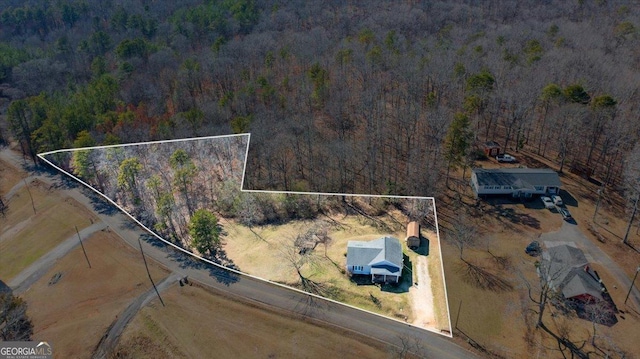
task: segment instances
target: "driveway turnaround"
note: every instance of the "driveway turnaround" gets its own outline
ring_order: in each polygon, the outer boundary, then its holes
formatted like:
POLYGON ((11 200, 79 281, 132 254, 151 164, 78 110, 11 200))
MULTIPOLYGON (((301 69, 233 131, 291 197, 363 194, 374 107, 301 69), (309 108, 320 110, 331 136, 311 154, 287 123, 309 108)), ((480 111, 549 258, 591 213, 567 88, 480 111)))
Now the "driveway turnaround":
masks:
MULTIPOLYGON (((19 294, 25 291, 32 285, 54 265, 56 261, 64 256, 80 244, 77 234, 74 234, 37 260, 11 280, 8 284, 13 290, 15 294, 19 294)), ((85 239, 95 232, 106 229, 106 223, 98 222, 80 231, 79 234, 82 239, 85 239)))

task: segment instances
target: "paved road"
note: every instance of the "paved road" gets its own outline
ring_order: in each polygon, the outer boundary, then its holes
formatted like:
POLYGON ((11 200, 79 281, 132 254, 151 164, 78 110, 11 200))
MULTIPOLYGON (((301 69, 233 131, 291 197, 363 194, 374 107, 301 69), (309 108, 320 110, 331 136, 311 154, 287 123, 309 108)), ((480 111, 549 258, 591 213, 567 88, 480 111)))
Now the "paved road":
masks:
MULTIPOLYGON (((631 285, 631 280, 617 263, 615 262, 580 231, 577 225, 563 221, 563 225, 559 231, 542 234, 540 238, 543 241, 564 241, 575 242, 584 253, 588 261, 600 264, 607 269, 612 276, 617 280, 621 287, 627 290, 631 285)), ((637 310, 640 310, 640 292, 635 286, 628 300, 635 305, 637 310)), ((617 307, 621 307, 624 303, 616 303, 617 307)))
MULTIPOLYGON (((126 242, 138 250, 138 239, 143 237, 143 247, 145 254, 181 276, 185 276, 211 288, 263 305, 283 310, 359 333, 377 340, 400 347, 409 340, 419 340, 424 349, 425 355, 430 358, 476 358, 475 354, 444 337, 404 323, 339 304, 316 298, 284 287, 246 276, 237 274, 206 264, 176 250, 155 239, 148 239, 149 235, 147 231, 140 227, 127 216, 113 207, 84 187, 62 188, 63 192, 94 212, 109 229, 114 231, 126 242)), ((41 172, 37 178, 53 185, 59 185, 64 175, 52 175, 41 172)), ((19 165, 24 162, 21 156, 5 149, 0 152, 1 157, 19 165)))
MULTIPOLYGON (((100 341, 92 357, 97 359, 101 359, 109 357, 109 354, 113 352, 118 342, 120 337, 126 326, 140 309, 157 296, 154 289, 150 288, 148 291, 142 294, 131 303, 117 318, 112 324, 100 341)), ((176 283, 181 277, 178 273, 172 273, 161 281, 155 285, 160 293, 176 283)))
MULTIPOLYGON (((37 260, 11 280, 8 284, 13 290, 15 294, 20 294, 27 290, 53 266, 57 260, 63 257, 69 252, 80 244, 76 233, 37 260)), ((90 236, 93 233, 106 228, 107 224, 98 222, 80 231, 80 235, 83 240, 90 236)))

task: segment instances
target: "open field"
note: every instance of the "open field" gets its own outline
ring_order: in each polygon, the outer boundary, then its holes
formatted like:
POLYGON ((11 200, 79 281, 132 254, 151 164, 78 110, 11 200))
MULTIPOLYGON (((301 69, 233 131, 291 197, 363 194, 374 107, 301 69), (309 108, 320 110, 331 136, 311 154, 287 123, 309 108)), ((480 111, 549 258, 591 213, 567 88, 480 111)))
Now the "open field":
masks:
POLYGON ((14 185, 21 181, 25 174, 24 172, 17 169, 9 163, 0 159, 0 195, 4 196, 14 185))
MULTIPOLYGON (((452 188, 456 191, 449 191, 438 198, 438 214, 443 246, 444 262, 451 313, 452 324, 456 333, 463 337, 467 336, 494 353, 506 357, 519 357, 528 356, 553 357, 560 356, 560 352, 541 349, 540 330, 535 329, 535 323, 526 324, 523 313, 527 310, 535 309, 535 304, 527 298, 526 282, 530 283, 534 289, 539 284, 535 269, 536 258, 525 255, 524 248, 542 234, 559 230, 564 222, 558 212, 545 210, 537 198, 530 202, 513 202, 508 199, 491 199, 476 202, 466 181, 460 182, 452 181, 452 188), (452 240, 451 226, 459 220, 461 216, 479 230, 478 241, 464 250, 464 259, 484 268, 509 285, 502 288, 482 288, 469 277, 459 256, 459 250, 452 240)), ((574 217, 581 232, 619 264, 631 278, 634 270, 640 261, 638 253, 631 248, 620 243, 628 217, 623 210, 603 201, 599 211, 600 234, 606 238, 604 243, 599 242, 589 229, 595 206, 597 186, 570 174, 566 174, 560 177, 563 183, 561 196, 574 217)), ((592 264, 601 276, 615 303, 621 311, 617 316, 619 322, 611 327, 596 325, 599 342, 604 349, 604 341, 610 340, 630 357, 637 357, 637 331, 631 328, 640 326, 639 311, 623 304, 628 288, 622 288, 605 268, 592 264)), ((579 344, 584 340, 590 341, 594 328, 591 321, 565 316, 549 305, 544 321, 554 330, 570 328, 570 338, 579 344)), ((520 155, 521 162, 531 167, 545 167, 542 162, 520 155)), ((484 167, 504 167, 513 165, 498 165, 491 161, 479 162, 484 167)), ((556 342, 545 339, 541 343, 550 348, 558 347, 556 342)), ((630 242, 637 247, 640 240, 634 233, 630 242)))
MULTIPOLYGON (((307 258, 309 262, 301 268, 302 275, 322 286, 318 294, 361 308, 412 323, 416 320, 412 307, 410 288, 416 280, 415 272, 415 264, 419 254, 407 248, 404 241, 407 219, 398 211, 393 211, 386 215, 375 218, 381 223, 373 224, 371 220, 359 215, 334 215, 331 221, 320 219, 313 221, 295 221, 282 225, 271 225, 252 228, 253 233, 246 227, 226 220, 223 225, 228 234, 224 241, 226 254, 242 271, 266 279, 299 287, 299 278, 292 262, 291 253, 295 237, 315 225, 323 225, 331 227, 328 233, 331 240, 326 246, 319 243, 307 258), (351 240, 372 240, 388 234, 399 239, 402 243, 407 268, 399 285, 358 285, 345 274, 347 242, 351 240)), ((438 313, 436 323, 429 323, 428 327, 437 330, 443 329, 449 330, 445 296, 436 234, 423 229, 422 234, 432 244, 427 257, 432 284, 432 292, 436 294, 434 302, 438 313)), ((294 256, 294 261, 301 256, 294 256)))
MULTIPOLYGON (((28 314, 34 325, 33 340, 47 341, 52 345, 56 358, 72 358, 89 357, 98 343, 118 314, 124 310, 135 298, 148 290, 151 286, 139 252, 128 246, 112 232, 98 232, 83 242, 91 264, 90 269, 79 246, 56 263, 53 268, 22 295, 28 305, 28 314), (49 284, 57 273, 61 275, 55 284, 49 284)), ((149 265, 152 277, 157 281, 166 276, 167 272, 150 260, 149 265)))
POLYGON ((393 351, 384 344, 359 335, 332 327, 326 328, 310 322, 253 306, 225 296, 220 293, 213 293, 195 285, 182 287, 174 286, 162 295, 167 307, 162 307, 156 299, 139 312, 123 333, 114 357, 123 358, 157 358, 161 357, 192 358, 331 358, 337 357, 352 358, 384 358, 393 357, 393 351))
MULTIPOLYGON (((0 217, 1 228, 0 233, 0 279, 8 281, 44 254, 60 243, 76 233, 74 226, 80 230, 90 225, 97 218, 71 198, 58 191, 51 191, 41 182, 35 180, 28 184, 29 188, 23 187, 14 194, 8 202, 8 209, 4 217, 0 217), (32 207, 31 196, 36 210, 35 215, 32 207)), ((4 171, 8 171, 11 167, 6 167, 4 171)))

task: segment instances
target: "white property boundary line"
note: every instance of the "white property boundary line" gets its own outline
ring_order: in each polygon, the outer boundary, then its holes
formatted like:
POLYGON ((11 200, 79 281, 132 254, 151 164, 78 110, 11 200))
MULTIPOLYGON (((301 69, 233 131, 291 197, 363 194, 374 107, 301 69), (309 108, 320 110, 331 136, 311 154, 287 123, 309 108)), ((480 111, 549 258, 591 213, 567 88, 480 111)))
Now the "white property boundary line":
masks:
POLYGON ((442 335, 446 337, 453 338, 447 290, 443 264, 442 250, 435 201, 435 197, 403 196, 398 196, 363 194, 332 193, 312 192, 284 191, 252 190, 244 190, 244 183, 250 140, 250 133, 245 134, 212 136, 169 140, 153 141, 125 144, 98 146, 56 150, 37 154, 38 157, 61 172, 74 179, 106 200, 114 206, 157 239, 170 246, 184 253, 221 269, 231 272, 240 276, 244 276, 289 290, 347 307, 401 323, 419 329, 442 335), (130 146, 192 141, 233 137, 247 136, 247 143, 240 192, 257 193, 311 195, 362 197, 418 199, 428 199, 432 201, 440 255, 441 267, 449 328, 448 334, 441 331, 422 327, 345 303, 304 291, 230 268, 224 266, 190 252, 164 239, 148 228, 110 198, 79 178, 50 162, 45 156, 57 153, 130 146))

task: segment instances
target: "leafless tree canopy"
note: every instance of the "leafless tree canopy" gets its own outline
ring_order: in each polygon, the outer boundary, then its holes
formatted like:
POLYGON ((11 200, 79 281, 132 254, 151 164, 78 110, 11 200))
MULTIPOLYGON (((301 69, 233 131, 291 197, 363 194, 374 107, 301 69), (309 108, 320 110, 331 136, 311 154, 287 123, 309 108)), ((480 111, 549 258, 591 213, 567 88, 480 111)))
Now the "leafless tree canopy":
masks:
POLYGON ((352 193, 431 195, 436 192, 446 166, 443 147, 448 127, 458 112, 468 115, 475 143, 496 139, 509 151, 529 150, 549 159, 560 168, 586 174, 616 187, 622 180, 622 160, 640 136, 637 115, 639 99, 638 52, 640 9, 627 1, 463 2, 449 1, 321 2, 240 0, 236 2, 160 1, 151 5, 144 1, 114 2, 62 2, 6 0, 0 12, 0 79, 4 126, 27 155, 75 145, 83 132, 100 144, 246 132, 253 134, 247 171, 247 188, 352 193))

